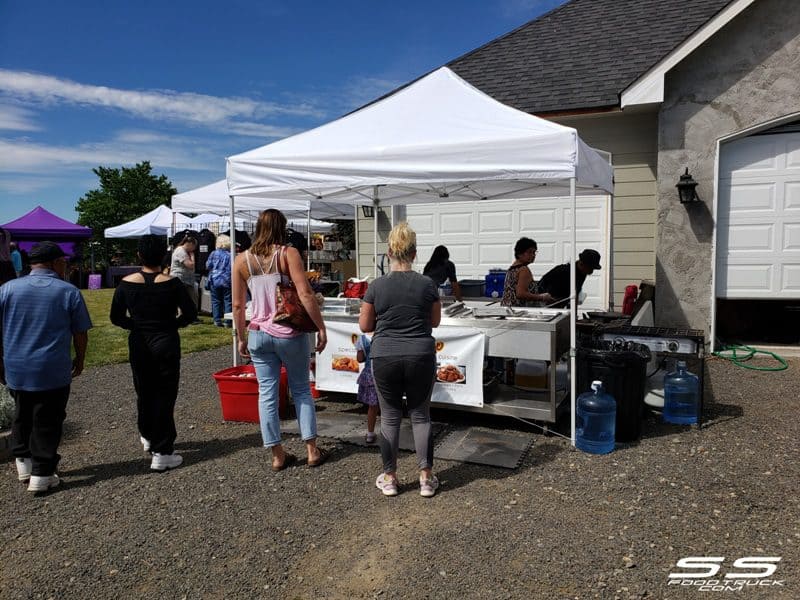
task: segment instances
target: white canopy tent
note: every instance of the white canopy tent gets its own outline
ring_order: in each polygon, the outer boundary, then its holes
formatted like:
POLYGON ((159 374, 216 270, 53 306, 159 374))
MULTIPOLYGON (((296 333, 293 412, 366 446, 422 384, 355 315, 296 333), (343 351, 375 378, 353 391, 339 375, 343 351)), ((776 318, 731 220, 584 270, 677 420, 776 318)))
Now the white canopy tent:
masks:
MULTIPOLYGON (((613 169, 607 160, 580 140, 576 131, 506 106, 468 84, 448 69, 443 67, 395 93, 353 113, 320 127, 227 159, 227 178, 231 205, 276 199, 306 200, 312 203, 343 202, 376 206, 451 201, 470 201, 567 196, 572 200, 572 252, 577 255, 576 232, 576 195, 613 194, 613 169)), ((575 439, 576 305, 574 256, 571 262, 571 388, 573 444, 575 439)))
MULTIPOLYGON (((168 207, 164 205, 160 206, 141 216, 126 223, 105 229, 104 234, 105 238, 138 238, 145 234, 168 235, 172 229, 173 223, 173 211, 168 207)), ((179 228, 186 228, 181 225, 189 222, 189 218, 182 214, 178 213, 175 217, 178 224, 179 228)))

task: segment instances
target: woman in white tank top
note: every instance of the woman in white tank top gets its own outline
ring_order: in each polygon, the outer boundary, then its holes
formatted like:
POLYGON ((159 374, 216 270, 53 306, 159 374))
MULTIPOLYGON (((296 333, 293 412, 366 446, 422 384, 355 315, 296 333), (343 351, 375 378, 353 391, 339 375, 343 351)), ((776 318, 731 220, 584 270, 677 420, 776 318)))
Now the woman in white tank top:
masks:
POLYGON ((316 299, 307 279, 301 257, 296 249, 283 246, 286 228, 286 218, 279 210, 269 209, 262 212, 257 223, 254 242, 249 250, 237 257, 234 265, 233 290, 233 311, 239 354, 252 359, 259 384, 259 414, 263 445, 272 450, 272 470, 281 471, 296 461, 296 457, 285 451, 281 443, 279 412, 279 385, 281 365, 285 366, 302 438, 306 446, 308 467, 320 466, 328 458, 328 452, 317 447, 315 408, 309 385, 309 372, 310 352, 308 335, 281 324, 273 322, 276 290, 281 277, 277 265, 276 257, 280 248, 287 260, 289 274, 303 305, 318 328, 315 351, 323 351, 327 342, 326 329, 316 299), (251 295, 251 318, 248 326, 244 318, 248 288, 251 295))

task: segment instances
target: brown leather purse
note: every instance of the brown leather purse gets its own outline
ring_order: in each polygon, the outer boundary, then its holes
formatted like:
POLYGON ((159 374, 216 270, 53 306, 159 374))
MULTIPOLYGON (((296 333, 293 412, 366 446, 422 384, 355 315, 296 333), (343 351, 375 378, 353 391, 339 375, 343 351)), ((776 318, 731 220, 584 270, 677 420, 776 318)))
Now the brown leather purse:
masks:
POLYGON ((288 260, 285 255, 286 246, 281 246, 278 251, 277 264, 281 277, 276 290, 276 309, 273 322, 288 326, 300 332, 315 332, 319 330, 303 305, 289 273, 288 260))

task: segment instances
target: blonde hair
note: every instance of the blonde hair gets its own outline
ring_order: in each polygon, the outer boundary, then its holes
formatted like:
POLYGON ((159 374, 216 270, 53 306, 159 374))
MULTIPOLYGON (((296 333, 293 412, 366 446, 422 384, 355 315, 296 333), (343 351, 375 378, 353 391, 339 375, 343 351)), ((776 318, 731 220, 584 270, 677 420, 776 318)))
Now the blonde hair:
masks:
POLYGON ((409 263, 413 262, 416 252, 416 233, 410 227, 407 222, 403 221, 394 226, 391 231, 388 238, 388 245, 391 258, 404 263, 409 263))
POLYGON ((216 240, 216 249, 230 249, 231 245, 231 237, 225 234, 220 234, 216 240))

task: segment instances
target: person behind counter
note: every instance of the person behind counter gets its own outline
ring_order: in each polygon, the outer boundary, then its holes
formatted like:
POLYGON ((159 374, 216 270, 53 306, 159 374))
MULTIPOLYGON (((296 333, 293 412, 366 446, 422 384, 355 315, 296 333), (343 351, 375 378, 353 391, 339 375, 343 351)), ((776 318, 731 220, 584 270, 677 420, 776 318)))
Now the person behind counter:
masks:
POLYGON ((330 453, 318 447, 315 408, 309 385, 310 352, 308 335, 272 320, 276 311, 276 292, 282 277, 290 278, 303 305, 318 328, 316 351, 321 352, 327 344, 326 327, 314 294, 308 282, 299 251, 293 247, 284 246, 287 218, 277 209, 268 209, 261 213, 257 222, 254 240, 251 247, 235 259, 233 286, 233 314, 240 356, 252 358, 259 387, 259 415, 263 446, 272 450, 272 471, 281 471, 295 462, 297 457, 286 452, 282 446, 279 413, 279 383, 281 364, 285 366, 302 439, 305 443, 307 454, 307 466, 315 467, 323 465, 330 453), (252 298, 250 324, 246 327, 245 311, 248 287, 252 298), (278 255, 283 265, 288 263, 288 273, 281 273, 278 266, 278 255))
POLYGON ((411 422, 419 469, 420 494, 424 497, 433 497, 440 483, 432 473, 433 459, 433 445, 431 432, 430 403, 436 368, 436 356, 432 328, 439 325, 441 318, 441 302, 432 280, 412 270, 412 264, 416 256, 416 234, 404 221, 391 230, 388 240, 388 255, 391 267, 388 274, 377 279, 369 286, 363 300, 359 320, 360 329, 366 333, 374 331, 370 354, 375 385, 381 412, 381 438, 380 442, 383 470, 376 480, 376 485, 386 497, 398 495, 397 461, 404 395, 411 422))
MULTIPOLYGON (((537 291, 550 294, 555 299, 564 300, 553 307, 562 308, 569 305, 570 289, 570 263, 564 263, 553 268, 542 277, 537 286, 537 291)), ((596 270, 601 270, 599 253, 592 249, 586 249, 579 254, 579 259, 576 263, 576 293, 580 293, 587 276, 592 274, 596 270)))
MULTIPOLYGON (((170 271, 171 276, 179 279, 184 286, 197 310, 199 297, 195 279, 195 253, 198 244, 196 238, 186 235, 173 251, 171 260, 170 271)), ((200 324, 199 320, 195 319, 193 324, 200 324)))
POLYGON ((449 260, 449 250, 443 245, 439 245, 434 250, 430 259, 423 269, 423 275, 431 278, 437 288, 449 280, 452 287, 453 293, 457 301, 462 301, 461 289, 457 280, 455 264, 449 260))
POLYGON ((536 285, 531 271, 528 265, 534 262, 538 249, 537 243, 530 238, 522 237, 516 243, 514 247, 515 260, 509 268, 506 274, 501 305, 506 306, 528 306, 547 305, 553 301, 553 297, 548 293, 540 293, 536 291, 536 285))
POLYGON ((142 266, 142 271, 125 276, 113 295, 109 318, 113 324, 130 332, 128 338, 129 358, 137 399, 138 429, 144 451, 152 453, 150 470, 163 471, 181 466, 182 456, 174 452, 174 444, 177 434, 174 417, 174 411, 179 389, 181 353, 178 329, 190 325, 196 318, 196 306, 187 289, 180 281, 161 272, 161 261, 166 252, 166 242, 163 236, 148 234, 139 239, 137 253, 142 266))

